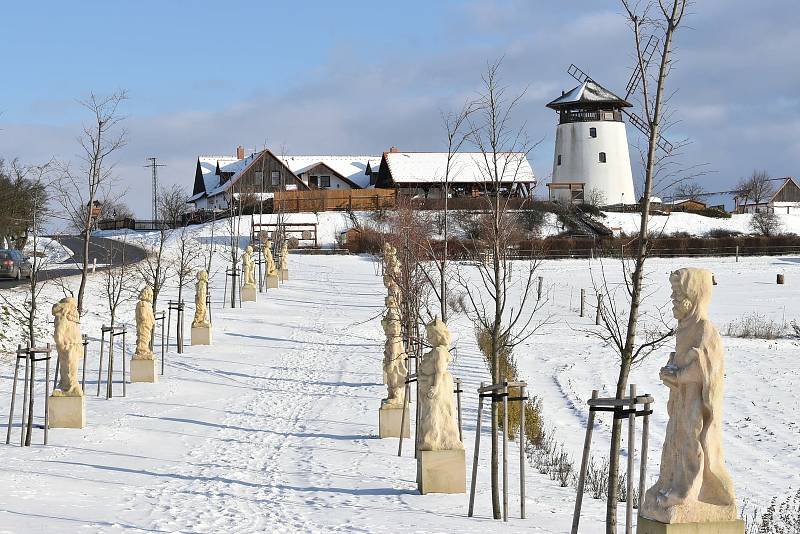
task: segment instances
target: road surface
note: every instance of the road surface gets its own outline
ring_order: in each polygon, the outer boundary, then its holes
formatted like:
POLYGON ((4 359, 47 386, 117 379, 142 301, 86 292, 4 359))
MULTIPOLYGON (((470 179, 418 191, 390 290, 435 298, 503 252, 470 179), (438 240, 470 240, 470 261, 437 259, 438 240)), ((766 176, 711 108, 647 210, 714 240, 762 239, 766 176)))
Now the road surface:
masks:
MULTIPOLYGON (((127 264, 135 263, 145 258, 147 252, 140 247, 106 238, 92 237, 89 244, 89 262, 96 258, 98 265, 108 264, 117 265, 123 262, 127 264)), ((53 236, 63 245, 73 251, 74 256, 56 266, 39 272, 39 279, 47 279, 80 274, 83 260, 83 239, 76 236, 53 236)), ((0 279, 0 290, 9 288, 28 283, 27 279, 20 280, 0 279)))

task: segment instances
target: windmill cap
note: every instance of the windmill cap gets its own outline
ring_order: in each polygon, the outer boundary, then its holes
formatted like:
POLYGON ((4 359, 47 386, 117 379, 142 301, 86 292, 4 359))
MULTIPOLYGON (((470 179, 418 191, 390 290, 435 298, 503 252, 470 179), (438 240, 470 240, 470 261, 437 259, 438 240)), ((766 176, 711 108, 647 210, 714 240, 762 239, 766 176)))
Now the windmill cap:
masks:
POLYGON ((632 107, 632 104, 603 87, 591 79, 589 79, 558 98, 547 104, 547 107, 555 110, 559 110, 563 108, 578 107, 593 105, 610 104, 616 107, 632 107))

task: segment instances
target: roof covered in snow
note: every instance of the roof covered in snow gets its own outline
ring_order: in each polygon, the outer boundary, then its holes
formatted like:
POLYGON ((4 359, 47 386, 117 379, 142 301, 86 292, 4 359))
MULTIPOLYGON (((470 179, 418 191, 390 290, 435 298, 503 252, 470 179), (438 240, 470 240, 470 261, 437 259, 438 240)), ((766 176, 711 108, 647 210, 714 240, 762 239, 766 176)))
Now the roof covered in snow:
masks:
POLYGON ((211 156, 199 156, 198 161, 203 175, 203 179, 206 193, 210 193, 220 185, 220 177, 217 173, 217 168, 219 167, 220 172, 228 172, 236 174, 243 166, 244 161, 232 156, 211 156))
MULTIPOLYGON (((399 184, 406 183, 419 183, 444 182, 447 166, 447 152, 385 152, 384 157, 394 182, 399 184)), ((464 152, 453 154, 448 181, 452 183, 484 183, 492 180, 487 171, 483 152, 464 152)), ((533 170, 523 152, 498 154, 500 171, 505 170, 501 182, 506 183, 532 183, 536 181, 533 170)))
POLYGON ((547 104, 548 108, 557 110, 568 107, 577 107, 581 105, 589 105, 608 104, 620 107, 632 107, 630 103, 603 87, 594 81, 590 79, 547 104))
POLYGON ((370 182, 370 176, 365 173, 368 163, 372 169, 377 169, 380 162, 380 156, 358 155, 322 155, 318 156, 310 155, 289 155, 281 158, 294 174, 298 176, 317 165, 323 163, 344 178, 362 189, 368 187, 370 182))

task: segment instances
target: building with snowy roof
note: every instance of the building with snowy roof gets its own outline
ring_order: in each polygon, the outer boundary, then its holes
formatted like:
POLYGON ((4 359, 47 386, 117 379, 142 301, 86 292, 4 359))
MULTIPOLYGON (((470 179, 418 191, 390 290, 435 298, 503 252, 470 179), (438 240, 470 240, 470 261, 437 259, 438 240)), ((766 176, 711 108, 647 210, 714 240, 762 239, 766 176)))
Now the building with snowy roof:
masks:
POLYGON ((484 154, 480 152, 461 152, 452 154, 448 168, 448 152, 403 152, 394 147, 383 154, 374 187, 396 189, 401 193, 416 197, 441 198, 446 184, 450 196, 477 196, 494 190, 498 185, 502 193, 523 196, 530 196, 536 184, 536 178, 525 153, 519 152, 498 154, 498 170, 501 175, 496 181, 487 158, 491 158, 491 154, 484 154))
POLYGON ((228 209, 231 199, 239 199, 244 195, 251 195, 257 198, 270 198, 278 191, 329 189, 360 189, 370 187, 376 178, 380 158, 376 156, 358 155, 354 156, 332 155, 311 156, 299 155, 277 156, 269 148, 245 156, 244 147, 238 146, 236 156, 198 156, 192 195, 187 201, 197 209, 228 209))

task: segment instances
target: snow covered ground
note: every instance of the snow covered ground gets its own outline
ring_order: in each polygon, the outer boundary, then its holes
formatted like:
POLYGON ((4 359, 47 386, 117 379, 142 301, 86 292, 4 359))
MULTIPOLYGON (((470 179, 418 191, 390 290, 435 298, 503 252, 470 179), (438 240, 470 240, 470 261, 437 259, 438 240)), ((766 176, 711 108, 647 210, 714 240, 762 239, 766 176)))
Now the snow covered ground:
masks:
MULTIPOLYGON (((377 439, 377 410, 385 390, 381 383, 382 332, 378 323, 385 291, 374 265, 368 257, 290 256, 291 280, 242 309, 222 309, 222 255, 212 281, 214 346, 189 348, 179 356, 172 347, 166 359, 166 374, 158 384, 128 384, 128 396, 106 400, 94 396, 100 324, 105 321, 97 276, 89 284, 93 312, 82 318, 82 330, 92 338, 87 376, 87 427, 82 430, 51 430, 50 445, 21 448, 12 444, 20 438, 16 428, 10 446, 0 446, 0 532, 568 532, 575 494, 529 468, 527 474, 528 520, 518 519, 516 445, 512 443, 510 520, 508 524, 489 520, 488 450, 481 456, 476 518, 466 518, 467 495, 416 495, 415 462, 408 446, 398 459, 396 439, 377 439)), ((797 339, 747 340, 724 337, 727 353, 725 445, 738 496, 762 508, 773 495, 782 496, 800 484, 800 426, 795 418, 800 406, 800 364, 797 339)), ((549 324, 515 352, 523 377, 543 402, 544 416, 575 459, 581 448, 590 391, 614 386, 615 355, 587 332, 593 328, 592 309, 585 319, 577 316, 579 289, 591 290, 591 276, 598 276, 600 264, 581 260, 545 261, 542 266, 549 324)), ((728 322, 755 311, 783 323, 799 316, 800 258, 787 257, 728 259, 652 259, 648 310, 668 300, 667 275, 678 266, 702 266, 713 269, 718 281, 710 315, 722 331, 728 322), (787 285, 775 286, 775 273, 785 273, 787 285)), ((476 386, 488 377, 469 318, 461 315, 450 322, 458 352, 451 371, 464 381, 464 431, 469 473, 475 428, 476 386)), ((634 370, 631 381, 656 398, 649 455, 651 482, 657 470, 665 422, 666 388, 658 383, 658 370, 670 352, 667 347, 634 370)), ((603 531, 604 504, 585 496, 581 532, 603 531)), ((0 362, 0 410, 7 410, 13 368, 8 360, 0 362)), ((602 416, 594 437, 594 452, 599 459, 608 444, 609 424, 602 416)), ((209 227, 192 229, 200 247, 209 243, 209 227)), ((605 260, 604 267, 612 283, 620 276, 617 263, 605 260)), ((127 323, 133 320, 133 302, 121 311, 127 323)), ((176 297, 172 287, 160 300, 176 297)), ((152 243, 153 236, 142 235, 137 239, 152 243)))

